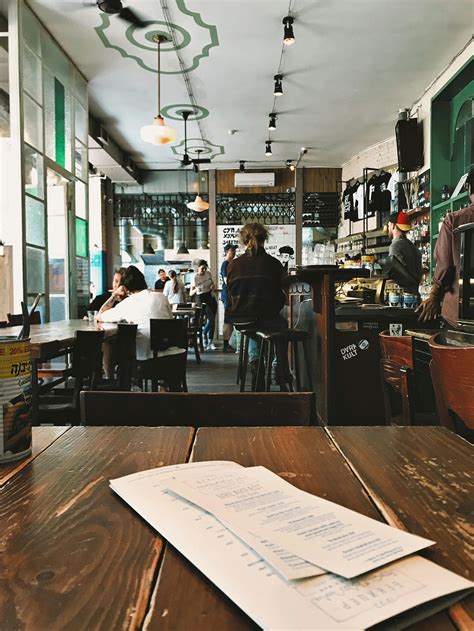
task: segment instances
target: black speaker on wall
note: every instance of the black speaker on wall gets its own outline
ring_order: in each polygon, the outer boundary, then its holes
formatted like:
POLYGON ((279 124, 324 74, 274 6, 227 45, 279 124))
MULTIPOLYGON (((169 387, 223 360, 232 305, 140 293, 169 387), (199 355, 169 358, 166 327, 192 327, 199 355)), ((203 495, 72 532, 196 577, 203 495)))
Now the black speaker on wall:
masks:
POLYGON ((419 131, 417 118, 412 119, 398 120, 396 124, 396 138, 398 159, 399 171, 402 172, 416 171, 423 165, 422 154, 422 147, 421 136, 419 131))

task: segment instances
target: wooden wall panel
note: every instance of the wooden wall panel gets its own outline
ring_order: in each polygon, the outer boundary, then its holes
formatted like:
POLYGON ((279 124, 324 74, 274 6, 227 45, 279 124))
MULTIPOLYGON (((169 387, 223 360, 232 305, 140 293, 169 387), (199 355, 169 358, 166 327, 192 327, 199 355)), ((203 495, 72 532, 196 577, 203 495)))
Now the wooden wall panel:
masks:
POLYGON ((341 190, 339 182, 342 178, 342 169, 338 168, 305 168, 303 172, 303 184, 305 192, 336 192, 341 190))
POLYGON ((7 320, 7 313, 13 313, 13 257, 12 246, 4 246, 4 255, 0 257, 0 321, 4 321, 7 320))
MULTIPOLYGON (((295 173, 285 168, 278 168, 274 169, 257 169, 258 172, 275 172, 275 187, 234 187, 234 175, 237 171, 232 169, 224 170, 216 170, 216 177, 217 181, 216 190, 217 194, 262 193, 284 193, 289 188, 295 187, 295 173)), ((338 182, 341 178, 342 169, 338 168, 304 168, 303 175, 304 192, 334 192, 341 190, 338 182)))

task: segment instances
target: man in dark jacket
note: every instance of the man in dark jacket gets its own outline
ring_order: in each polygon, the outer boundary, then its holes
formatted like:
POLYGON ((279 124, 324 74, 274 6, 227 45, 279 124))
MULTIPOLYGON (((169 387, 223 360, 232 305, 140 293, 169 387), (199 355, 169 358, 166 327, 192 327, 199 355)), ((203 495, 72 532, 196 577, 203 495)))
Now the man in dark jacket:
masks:
MULTIPOLYGON (((227 272, 227 279, 229 298, 228 314, 234 323, 254 321, 256 328, 277 331, 287 328, 287 322, 280 312, 285 302, 285 298, 282 288, 283 267, 277 259, 266 253, 263 245, 268 238, 268 231, 262 224, 252 223, 244 226, 240 232, 240 239, 246 250, 243 255, 235 259, 229 264, 227 272)), ((255 379, 259 356, 259 347, 256 339, 249 339, 249 363, 252 373, 255 379)), ((284 371, 288 373, 288 369, 285 348, 278 352, 278 359, 282 362, 284 371)))

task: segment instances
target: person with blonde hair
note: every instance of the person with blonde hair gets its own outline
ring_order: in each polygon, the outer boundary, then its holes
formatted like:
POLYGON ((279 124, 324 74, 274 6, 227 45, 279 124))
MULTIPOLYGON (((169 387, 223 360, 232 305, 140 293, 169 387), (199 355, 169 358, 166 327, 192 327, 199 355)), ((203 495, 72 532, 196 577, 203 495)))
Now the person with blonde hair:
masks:
MULTIPOLYGON (((240 231, 240 240, 245 249, 244 254, 230 262, 227 271, 227 282, 229 295, 228 316, 235 323, 250 321, 255 323, 256 328, 275 331, 287 328, 287 320, 279 313, 286 302, 282 287, 283 268, 280 261, 266 252, 264 246, 269 236, 267 228, 259 223, 248 223, 240 231)), ((249 339, 249 363, 255 384, 259 355, 259 347, 256 339, 249 339)), ((287 361, 284 352, 279 353, 279 361, 285 362, 284 369, 288 373, 287 361)), ((257 384, 257 388, 261 390, 262 384, 257 384)))

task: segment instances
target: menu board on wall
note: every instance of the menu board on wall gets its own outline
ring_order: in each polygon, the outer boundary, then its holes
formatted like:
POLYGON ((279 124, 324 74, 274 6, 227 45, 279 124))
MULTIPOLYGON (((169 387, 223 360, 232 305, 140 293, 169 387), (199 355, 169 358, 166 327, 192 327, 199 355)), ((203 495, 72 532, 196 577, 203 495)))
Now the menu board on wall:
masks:
MULTIPOLYGON (((269 239, 265 244, 265 249, 267 253, 279 259, 286 270, 295 265, 296 233, 296 228, 294 224, 288 224, 284 225, 270 225, 266 226, 269 232, 269 239)), ((224 250, 224 246, 228 243, 238 244, 237 255, 238 256, 244 253, 244 249, 239 243, 239 231, 243 225, 217 225, 217 233, 219 260, 219 266, 225 255, 224 250)))

